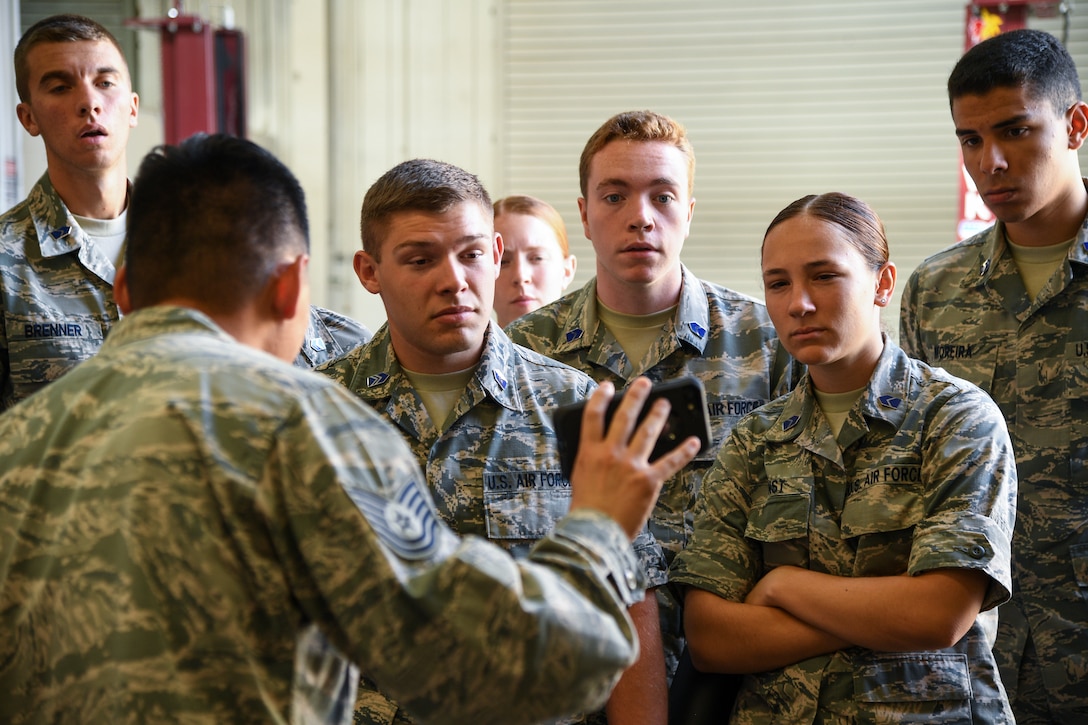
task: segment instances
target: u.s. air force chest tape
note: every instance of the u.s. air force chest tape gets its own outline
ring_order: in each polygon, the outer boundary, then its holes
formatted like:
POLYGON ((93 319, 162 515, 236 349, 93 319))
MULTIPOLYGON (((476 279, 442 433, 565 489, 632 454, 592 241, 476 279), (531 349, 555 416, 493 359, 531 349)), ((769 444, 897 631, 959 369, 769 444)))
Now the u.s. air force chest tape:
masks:
POLYGON ((711 463, 716 459, 719 448, 740 419, 768 402, 767 399, 742 397, 722 394, 715 390, 707 389, 706 393, 707 403, 707 415, 711 430, 711 444, 699 452, 695 460, 711 463))
POLYGON ((353 487, 349 492, 352 499, 359 507, 383 544, 400 557, 407 560, 423 560, 436 555, 439 542, 439 523, 429 498, 413 478, 404 483, 389 497, 353 487))
POLYGON ((535 540, 547 535, 569 510, 571 492, 569 480, 557 469, 546 470, 499 461, 489 461, 483 475, 483 491, 487 536, 491 539, 510 539, 535 540))

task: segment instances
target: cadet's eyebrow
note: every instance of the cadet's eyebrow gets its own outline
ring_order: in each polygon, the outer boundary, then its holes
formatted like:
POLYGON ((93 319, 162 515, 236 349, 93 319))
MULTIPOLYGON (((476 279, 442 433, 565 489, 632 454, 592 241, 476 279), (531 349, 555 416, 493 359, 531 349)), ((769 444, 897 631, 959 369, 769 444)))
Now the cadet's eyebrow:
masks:
MULTIPOLYGON (((57 80, 70 83, 74 77, 72 73, 66 70, 52 70, 44 73, 39 80, 39 87, 43 86, 50 81, 57 80)), ((96 76, 109 75, 119 75, 121 71, 117 68, 112 66, 104 66, 96 69, 96 76)))
MULTIPOLYGON (((614 187, 627 188, 631 186, 630 182, 620 178, 610 178, 601 180, 595 188, 599 189, 610 186, 614 187)), ((660 177, 650 182, 649 186, 667 186, 680 187, 679 183, 668 177, 660 177)))
MULTIPOLYGON (((991 125, 990 128, 994 130, 1011 127, 1025 122, 1031 119, 1030 114, 1019 114, 991 125)), ((977 131, 973 129, 957 128, 955 132, 957 136, 975 135, 977 131)))
MULTIPOLYGON (((816 260, 803 265, 804 270, 809 271, 821 267, 836 266, 831 260, 816 260)), ((762 273, 765 276, 777 274, 785 274, 786 270, 783 268, 774 268, 766 270, 762 273)))

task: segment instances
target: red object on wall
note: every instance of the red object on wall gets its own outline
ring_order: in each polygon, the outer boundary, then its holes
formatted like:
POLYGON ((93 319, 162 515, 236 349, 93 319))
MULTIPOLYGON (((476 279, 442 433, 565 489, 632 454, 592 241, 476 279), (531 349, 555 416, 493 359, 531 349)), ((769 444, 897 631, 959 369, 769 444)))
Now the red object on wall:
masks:
POLYGON ((171 10, 172 16, 159 19, 137 18, 126 21, 127 26, 160 31, 164 122, 164 142, 173 145, 198 132, 221 132, 245 137, 245 89, 244 36, 239 31, 214 28, 199 16, 178 14, 177 10, 171 10))

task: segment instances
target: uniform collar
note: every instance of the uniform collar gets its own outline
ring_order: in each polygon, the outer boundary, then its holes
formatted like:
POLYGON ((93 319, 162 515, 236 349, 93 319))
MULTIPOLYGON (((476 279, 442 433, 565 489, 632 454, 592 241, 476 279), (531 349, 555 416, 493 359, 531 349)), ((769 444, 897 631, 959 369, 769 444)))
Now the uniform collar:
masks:
POLYGON ((80 248, 86 241, 86 237, 63 201, 56 192, 46 171, 28 195, 28 203, 37 234, 40 251, 43 257, 49 258, 67 254, 80 248))
MULTIPOLYGON (((98 247, 90 243, 86 235, 54 188, 46 171, 32 189, 26 200, 36 232, 40 252, 43 258, 57 257, 75 252, 83 265, 108 284, 113 285, 116 272, 113 260, 107 258, 98 247)), ((128 192, 131 197, 131 181, 128 185, 128 192)))
POLYGON ((205 333, 235 345, 241 345, 237 340, 226 332, 209 316, 192 308, 167 305, 156 305, 132 312, 119 321, 112 329, 103 344, 103 349, 109 348, 168 334, 205 333))
MULTIPOLYGON (((994 225, 973 238, 981 242, 978 246, 978 253, 970 272, 963 278, 963 288, 976 288, 989 284, 996 275, 1004 257, 1011 261, 1011 252, 1008 248, 1005 224, 998 220, 994 225)), ((1075 242, 1070 248, 1068 255, 1070 263, 1086 265, 1088 261, 1088 215, 1082 222, 1075 242)), ((1088 187, 1088 179, 1083 179, 1086 187, 1088 187)), ((964 243, 969 243, 973 240, 968 240, 964 243)))
MULTIPOLYGON (((911 366, 907 355, 885 335, 883 349, 873 373, 860 399, 861 413, 865 419, 883 421, 898 430, 905 419, 910 403, 908 399, 911 366)), ((766 435, 768 441, 779 442, 795 441, 806 448, 819 449, 823 443, 815 439, 812 421, 817 406, 810 375, 806 373, 799 384, 789 395, 781 411, 766 435)))
MULTIPOLYGON (((681 263, 682 281, 680 300, 673 320, 672 331, 675 341, 692 347, 701 355, 708 341, 710 326, 709 303, 698 278, 681 263)), ((597 313, 596 276, 580 290, 572 295, 571 303, 566 313, 558 322, 563 337, 555 347, 556 354, 561 355, 591 347, 604 333, 597 313)))
MULTIPOLYGON (((346 363, 353 364, 355 368, 344 383, 366 401, 374 401, 398 396, 409 391, 411 384, 399 363, 393 350, 387 324, 383 324, 368 344, 355 349, 342 359, 346 363)), ((515 411, 521 411, 521 402, 515 391, 517 357, 514 345, 495 322, 491 320, 485 333, 484 350, 479 364, 468 386, 474 406, 488 396, 500 405, 515 411)))

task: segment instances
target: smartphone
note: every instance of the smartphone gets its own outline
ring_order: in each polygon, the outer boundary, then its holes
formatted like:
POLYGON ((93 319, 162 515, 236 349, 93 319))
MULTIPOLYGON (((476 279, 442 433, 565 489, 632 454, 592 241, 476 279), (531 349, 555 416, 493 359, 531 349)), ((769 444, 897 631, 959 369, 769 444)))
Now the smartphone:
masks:
MULTIPOLYGON (((704 387, 700 380, 691 375, 654 384, 637 420, 642 421, 656 399, 663 397, 669 400, 671 407, 667 421, 658 438, 650 457, 651 462, 667 453, 688 437, 694 436, 700 439, 700 452, 704 452, 710 443, 710 428, 704 387)), ((570 479, 578 448, 585 400, 557 407, 552 415, 558 439, 561 467, 564 476, 570 479)), ((611 400, 605 416, 606 431, 623 396, 624 391, 620 391, 611 400)))

